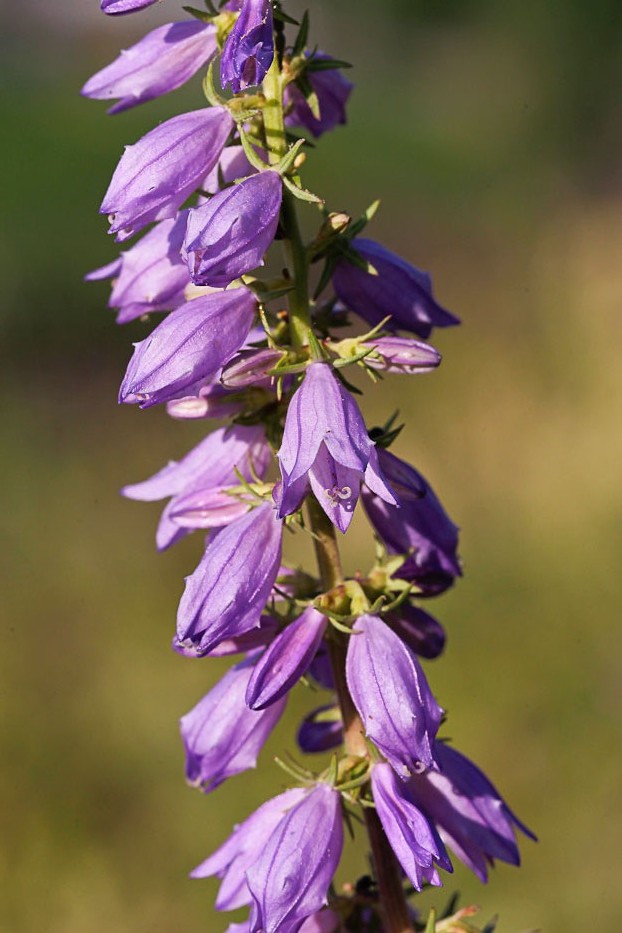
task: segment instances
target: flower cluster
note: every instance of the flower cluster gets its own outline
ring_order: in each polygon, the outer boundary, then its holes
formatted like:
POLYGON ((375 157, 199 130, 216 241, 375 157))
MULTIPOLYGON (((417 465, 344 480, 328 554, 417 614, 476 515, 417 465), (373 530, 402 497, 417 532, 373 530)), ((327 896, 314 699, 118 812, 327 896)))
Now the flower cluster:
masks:
MULTIPOLYGON (((110 304, 122 324, 154 314, 166 314, 135 347, 119 392, 120 402, 146 408, 161 404, 176 419, 230 419, 177 461, 122 491, 128 498, 166 501, 156 534, 158 549, 167 548, 195 529, 207 529, 206 548, 181 597, 172 647, 186 658, 239 655, 232 669, 181 720, 188 782, 207 794, 234 775, 253 767, 285 708, 290 691, 300 682, 328 691, 328 701, 304 717, 297 740, 302 753, 333 752, 326 770, 287 766, 294 785, 254 811, 192 874, 220 878, 217 910, 249 906, 248 932, 396 928, 391 916, 403 909, 401 930, 419 922, 411 907, 387 903, 387 871, 416 889, 442 883, 440 871, 452 872, 449 850, 483 880, 494 859, 519 864, 515 829, 528 833, 481 770, 438 735, 445 717, 421 664, 444 651, 445 629, 421 604, 448 589, 461 574, 457 528, 423 475, 388 450, 398 434, 391 423, 369 432, 346 375, 349 366, 367 375, 432 373, 442 360, 437 350, 423 341, 436 329, 460 323, 434 296, 430 276, 362 234, 375 208, 357 220, 328 210, 319 197, 301 186, 300 171, 314 138, 343 123, 352 86, 342 73, 344 64, 308 45, 308 16, 296 25, 277 0, 230 0, 155 29, 86 83, 83 95, 114 102, 109 113, 117 113, 175 90, 203 69, 207 106, 169 118, 124 151, 101 205, 118 243, 143 236, 88 279, 113 278, 110 304), (368 821, 376 878, 338 894, 332 884, 343 846, 343 821, 358 813, 368 821), (340 569, 336 532, 346 533, 360 498, 378 542, 376 565, 349 580, 340 569), (318 558, 319 576, 286 567, 282 557, 284 530, 312 535, 318 558), (297 222, 297 200, 321 213, 316 234, 305 243, 297 222), (280 279, 258 275, 277 239, 288 264, 280 279), (353 336, 337 340, 337 329, 346 322, 353 336), (286 24, 300 26, 289 41, 286 24)), ((100 0, 105 14, 127 14, 148 8, 155 0, 100 0)))

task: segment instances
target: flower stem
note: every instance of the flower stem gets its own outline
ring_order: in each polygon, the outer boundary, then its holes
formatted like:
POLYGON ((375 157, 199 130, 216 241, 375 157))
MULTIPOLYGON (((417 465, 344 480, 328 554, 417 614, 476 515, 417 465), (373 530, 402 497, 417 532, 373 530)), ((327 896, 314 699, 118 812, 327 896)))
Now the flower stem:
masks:
MULTIPOLYGON (((281 220, 286 260, 293 287, 288 296, 290 337, 295 348, 314 344, 310 312, 308 269, 308 255, 301 236, 295 201, 290 192, 284 189, 281 220)), ((385 933, 405 933, 413 930, 404 891, 400 867, 383 830, 375 810, 366 810, 366 824, 378 886, 385 933)), ((368 752, 362 723, 349 692, 346 676, 347 635, 333 628, 328 643, 334 681, 344 727, 344 742, 346 753, 354 757, 367 757, 368 752)), ((323 590, 331 590, 344 581, 335 528, 314 496, 310 495, 307 500, 307 508, 323 590)), ((263 82, 266 104, 264 108, 264 125, 270 163, 275 165, 288 150, 283 111, 283 85, 277 55, 263 82)))

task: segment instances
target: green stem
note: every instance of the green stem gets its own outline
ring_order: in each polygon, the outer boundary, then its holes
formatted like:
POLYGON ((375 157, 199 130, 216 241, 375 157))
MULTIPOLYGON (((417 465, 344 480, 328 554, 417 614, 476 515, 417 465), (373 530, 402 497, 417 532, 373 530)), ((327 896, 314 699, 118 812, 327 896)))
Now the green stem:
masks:
MULTIPOLYGON (((294 348, 310 345, 313 350, 317 345, 311 324, 308 273, 308 255, 301 236, 294 197, 284 189, 281 219, 284 237, 284 249, 289 272, 294 287, 288 296, 290 334, 294 348)), ((375 810, 368 810, 365 815, 368 834, 378 886, 385 933, 407 933, 413 929, 404 892, 400 867, 385 835, 375 810)), ((354 757, 368 757, 363 725, 349 692, 346 676, 347 635, 332 629, 328 644, 335 686, 344 726, 344 742, 346 753, 354 757)), ((310 527, 314 535, 314 546, 323 589, 327 591, 339 586, 344 580, 335 528, 314 496, 310 495, 307 500, 310 527)), ((274 165, 286 154, 287 146, 283 114, 283 86, 277 56, 262 84, 267 103, 264 108, 264 124, 270 164, 274 165)))

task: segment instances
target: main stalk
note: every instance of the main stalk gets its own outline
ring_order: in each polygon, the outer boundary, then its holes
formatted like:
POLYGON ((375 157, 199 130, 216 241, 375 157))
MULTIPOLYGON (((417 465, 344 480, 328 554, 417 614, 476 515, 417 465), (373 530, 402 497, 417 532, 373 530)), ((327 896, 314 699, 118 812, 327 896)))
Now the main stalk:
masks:
MULTIPOLYGON (((308 255, 301 235, 295 200, 288 190, 284 190, 281 218, 286 261, 293 288, 288 296, 290 333, 293 346, 299 348, 312 343, 312 326, 310 312, 308 255)), ((378 885, 384 933, 406 933, 413 930, 402 881, 402 872, 374 809, 366 809, 365 818, 374 869, 378 885)), ((363 725, 355 707, 347 685, 346 673, 347 635, 332 628, 329 640, 329 649, 334 682, 344 727, 344 744, 347 755, 364 758, 368 754, 363 725)), ((310 495, 307 501, 307 508, 322 587, 327 592, 343 582, 343 572, 335 529, 314 496, 310 495)), ((266 103, 264 109, 264 125, 270 163, 275 164, 288 152, 283 110, 283 84, 277 55, 263 82, 266 103)))

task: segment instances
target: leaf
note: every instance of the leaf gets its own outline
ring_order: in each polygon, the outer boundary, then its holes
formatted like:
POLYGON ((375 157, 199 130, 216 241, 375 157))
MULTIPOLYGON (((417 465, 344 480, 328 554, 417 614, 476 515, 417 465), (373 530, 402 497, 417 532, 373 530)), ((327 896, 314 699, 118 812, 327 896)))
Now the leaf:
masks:
POLYGON ((301 21, 300 28, 293 47, 293 55, 295 56, 302 55, 307 44, 309 31, 309 14, 306 10, 301 21))
POLYGON ((306 70, 311 71, 323 71, 347 68, 353 68, 352 64, 342 60, 332 59, 311 58, 306 66, 306 70))

